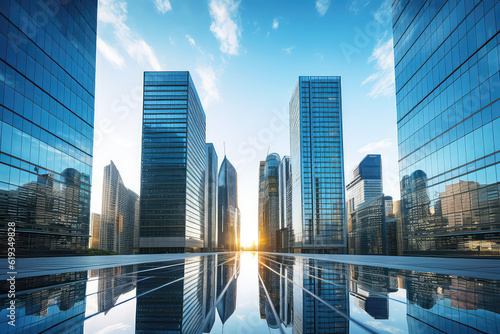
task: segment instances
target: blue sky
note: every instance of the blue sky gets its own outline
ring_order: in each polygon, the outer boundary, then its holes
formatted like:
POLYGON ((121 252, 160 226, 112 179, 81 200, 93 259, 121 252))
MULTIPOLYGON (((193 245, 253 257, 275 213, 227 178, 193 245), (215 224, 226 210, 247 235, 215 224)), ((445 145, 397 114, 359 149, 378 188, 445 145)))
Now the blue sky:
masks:
POLYGON ((257 237, 258 162, 265 159, 268 149, 281 155, 289 154, 288 104, 299 75, 342 75, 343 118, 346 184, 350 181, 353 169, 367 153, 381 153, 383 160, 384 192, 398 200, 396 116, 390 7, 390 1, 265 0, 99 0, 98 25, 94 161, 92 199, 92 212, 101 212, 103 167, 111 160, 115 162, 127 187, 139 193, 140 185, 140 157, 142 110, 142 77, 145 70, 190 70, 207 115, 207 142, 214 142, 221 163, 224 154, 223 145, 225 141, 227 157, 238 168, 239 204, 242 217, 242 244, 248 244, 257 237))

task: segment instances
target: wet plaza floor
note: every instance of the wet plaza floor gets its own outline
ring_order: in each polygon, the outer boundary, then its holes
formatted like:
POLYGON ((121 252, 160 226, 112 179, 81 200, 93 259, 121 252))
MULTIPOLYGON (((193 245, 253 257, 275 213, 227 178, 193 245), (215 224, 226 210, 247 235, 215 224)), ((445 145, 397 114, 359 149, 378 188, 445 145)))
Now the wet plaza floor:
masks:
MULTIPOLYGON (((15 327, 8 325, 9 301, 8 294, 1 294, 0 333, 204 333, 478 333, 500 333, 500 281, 482 277, 424 271, 417 271, 408 264, 408 268, 352 264, 328 260, 328 256, 314 257, 244 252, 174 258, 170 256, 166 261, 138 263, 40 275, 35 273, 16 281, 15 327)), ((2 293, 7 288, 3 280, 2 293)))

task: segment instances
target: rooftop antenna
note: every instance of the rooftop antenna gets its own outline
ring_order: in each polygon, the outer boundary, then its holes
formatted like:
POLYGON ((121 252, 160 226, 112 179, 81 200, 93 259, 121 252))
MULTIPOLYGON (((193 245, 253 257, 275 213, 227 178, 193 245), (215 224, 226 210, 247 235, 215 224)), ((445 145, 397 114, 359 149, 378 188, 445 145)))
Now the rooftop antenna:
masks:
POLYGON ((223 142, 224 150, 224 157, 226 157, 226 153, 225 142, 223 142))
POLYGON ((270 146, 269 144, 266 156, 266 158, 269 154, 270 146))

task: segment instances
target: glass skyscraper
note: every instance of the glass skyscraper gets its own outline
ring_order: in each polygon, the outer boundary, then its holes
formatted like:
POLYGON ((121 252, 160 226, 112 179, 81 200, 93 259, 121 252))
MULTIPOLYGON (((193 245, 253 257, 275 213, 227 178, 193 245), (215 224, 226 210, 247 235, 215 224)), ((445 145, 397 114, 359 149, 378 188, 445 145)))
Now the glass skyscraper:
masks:
POLYGON ((282 245, 278 245, 283 250, 289 251, 290 232, 292 229, 292 186, 291 181, 292 177, 291 170, 291 161, 290 156, 284 156, 281 161, 279 167, 279 229, 284 231, 284 240, 282 240, 282 245))
POLYGON ((203 235, 204 231, 205 161, 205 137, 206 125, 205 114, 189 72, 144 72, 144 91, 141 178, 139 253, 181 252, 198 250, 204 246, 203 235))
POLYGON ((51 1, 49 5, 42 1, 2 0, 0 4, 0 235, 6 240, 7 223, 16 223, 16 254, 34 256, 83 253, 88 249, 90 214, 90 196, 93 141, 97 9, 97 0, 51 1))
POLYGON ((99 239, 99 249, 119 252, 119 254, 132 254, 134 246, 134 235, 136 223, 136 204, 139 200, 139 196, 134 192, 126 187, 115 164, 111 160, 110 164, 104 167, 104 173, 101 215, 99 239))
POLYGON ((217 186, 218 172, 218 157, 214 145, 211 143, 207 143, 205 148, 206 150, 206 162, 205 185, 205 205, 204 248, 210 252, 217 248, 217 194, 218 190, 217 186))
POLYGON ((463 1, 395 1, 393 5, 393 20, 399 159, 405 251, 405 255, 500 256, 500 213, 499 209, 500 173, 500 93, 499 59, 500 1, 463 1))
POLYGON ((353 179, 346 187, 346 192, 348 207, 348 212, 356 210, 358 206, 365 202, 378 197, 382 194, 383 189, 382 180, 382 170, 381 155, 377 154, 369 154, 360 162, 353 172, 353 179))
POLYGON ((232 251, 239 250, 240 214, 238 206, 237 183, 237 173, 234 167, 225 156, 221 165, 218 176, 218 210, 217 214, 218 224, 218 233, 217 231, 218 246, 219 250, 232 251))
MULTIPOLYGON (((277 252, 277 233, 280 228, 280 217, 279 178, 280 156, 276 153, 270 153, 267 157, 264 163, 263 186, 259 191, 259 199, 261 202, 262 220, 259 232, 259 250, 272 251, 277 252)), ((259 183, 261 178, 259 175, 259 183)))
POLYGON ((321 253, 344 253, 346 249, 346 235, 344 213, 345 202, 344 183, 341 89, 341 78, 337 76, 324 76, 318 77, 300 76, 290 102, 290 135, 292 170, 292 224, 293 228, 291 244, 294 251, 321 253))

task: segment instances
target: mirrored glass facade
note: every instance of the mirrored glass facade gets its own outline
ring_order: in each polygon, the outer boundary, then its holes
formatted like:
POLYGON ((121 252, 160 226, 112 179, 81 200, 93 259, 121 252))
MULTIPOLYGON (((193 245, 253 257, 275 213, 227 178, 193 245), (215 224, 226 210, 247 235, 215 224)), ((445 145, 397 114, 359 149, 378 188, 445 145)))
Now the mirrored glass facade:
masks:
POLYGON ((218 208, 217 217, 218 221, 217 226, 218 229, 217 234, 218 246, 219 250, 232 251, 239 250, 240 240, 240 214, 238 206, 237 173, 234 167, 225 156, 221 165, 218 176, 218 195, 217 204, 218 208))
POLYGON ((136 213, 136 205, 139 200, 139 196, 134 192, 126 187, 115 164, 111 160, 110 164, 104 167, 103 193, 102 200, 101 217, 99 239, 99 249, 118 252, 120 254, 132 254, 134 246, 134 236, 137 216, 136 213))
POLYGON ((276 252, 278 250, 277 239, 277 233, 280 228, 280 208, 279 185, 279 176, 280 158, 277 153, 270 153, 267 157, 264 163, 263 187, 260 189, 263 193, 259 194, 259 198, 262 202, 262 229, 258 231, 260 236, 259 243, 259 250, 272 251, 276 252))
POLYGON ((500 214, 499 210, 500 170, 500 94, 499 57, 500 3, 496 1, 464 1, 395 1, 393 9, 393 23, 400 173, 405 250, 406 255, 500 256, 500 214))
POLYGON ((290 102, 290 138, 292 169, 292 213, 293 239, 291 243, 294 251, 312 252, 344 253, 346 249, 346 235, 344 217, 345 198, 344 191, 344 181, 341 90, 341 78, 337 76, 327 77, 316 77, 300 76, 290 102))
POLYGON ((206 162, 205 185, 205 215, 204 238, 204 246, 206 250, 211 252, 215 248, 217 248, 217 195, 218 187, 217 189, 218 173, 218 157, 214 145, 211 143, 206 143, 206 162))
POLYGON ((93 141, 97 7, 97 0, 53 1, 49 3, 38 1, 5 0, 0 3, 0 233, 3 239, 8 222, 16 222, 16 256, 28 255, 33 256, 84 253, 88 249, 90 220, 90 196, 93 141))
POLYGON ((204 246, 203 236, 204 232, 205 160, 205 137, 206 125, 205 114, 189 72, 144 72, 144 91, 141 178, 139 253, 185 252, 200 249, 204 246))
POLYGON ((282 231, 280 235, 282 235, 281 242, 278 242, 278 250, 284 252, 290 252, 290 247, 289 240, 291 239, 290 232, 292 229, 292 186, 291 161, 290 156, 284 156, 279 166, 279 229, 282 231))

